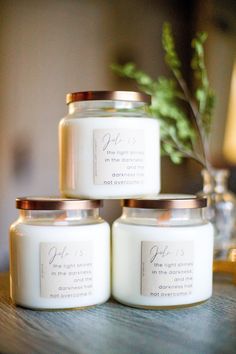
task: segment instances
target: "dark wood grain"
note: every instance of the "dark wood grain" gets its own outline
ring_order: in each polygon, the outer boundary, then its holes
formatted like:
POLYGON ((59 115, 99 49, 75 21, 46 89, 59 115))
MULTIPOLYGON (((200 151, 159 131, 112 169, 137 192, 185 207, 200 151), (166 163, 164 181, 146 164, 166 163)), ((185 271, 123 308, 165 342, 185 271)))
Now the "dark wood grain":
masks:
POLYGON ((103 305, 85 310, 48 312, 44 311, 34 311, 16 307, 10 303, 9 296, 8 275, 0 275, 0 353, 7 353, 28 354, 32 353, 63 354, 75 353, 84 354, 140 354, 153 354, 157 353, 164 354, 207 354, 217 353, 232 354, 236 352, 236 287, 228 282, 217 281, 214 286, 214 296, 207 302, 201 305, 185 309, 156 311, 148 310, 142 310, 126 307, 111 301, 103 305))

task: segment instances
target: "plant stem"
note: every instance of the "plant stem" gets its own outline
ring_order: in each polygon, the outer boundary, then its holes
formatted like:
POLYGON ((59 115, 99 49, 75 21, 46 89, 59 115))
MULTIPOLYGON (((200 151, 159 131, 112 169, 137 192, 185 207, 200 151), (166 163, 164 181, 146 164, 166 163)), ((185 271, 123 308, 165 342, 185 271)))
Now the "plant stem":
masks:
MULTIPOLYGON (((186 157, 192 158, 193 159, 203 166, 205 168, 207 168, 206 160, 201 158, 195 151, 195 153, 188 151, 185 150, 184 146, 180 143, 179 142, 173 135, 170 135, 172 142, 166 140, 162 138, 162 141, 167 143, 171 145, 179 151, 186 157)), ((161 128, 165 130, 163 127, 161 128)))
POLYGON ((197 108, 195 103, 192 99, 187 86, 185 80, 176 76, 174 72, 173 72, 177 81, 183 92, 189 105, 193 115, 195 117, 196 127, 197 127, 200 138, 203 156, 204 161, 205 161, 204 165, 207 169, 207 170, 211 171, 211 166, 209 162, 209 147, 205 136, 204 131, 200 117, 200 114, 198 108, 197 108))
POLYGON ((163 142, 168 144, 175 148, 176 150, 180 151, 183 155, 183 156, 187 158, 191 158, 200 164, 205 168, 206 168, 205 162, 196 154, 194 154, 189 151, 184 150, 180 145, 175 142, 176 141, 171 142, 168 140, 166 140, 162 139, 163 142))

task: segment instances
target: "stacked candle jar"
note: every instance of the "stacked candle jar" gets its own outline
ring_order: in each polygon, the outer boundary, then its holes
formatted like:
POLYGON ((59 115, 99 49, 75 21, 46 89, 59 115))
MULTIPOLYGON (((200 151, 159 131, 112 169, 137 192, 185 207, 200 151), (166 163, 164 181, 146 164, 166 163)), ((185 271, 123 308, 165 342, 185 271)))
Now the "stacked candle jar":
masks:
POLYGON ((158 195, 160 188, 160 145, 158 119, 148 116, 148 106, 151 101, 151 97, 138 92, 122 91, 90 91, 67 94, 69 113, 60 123, 59 129, 60 183, 61 198, 39 197, 18 198, 16 206, 20 211, 20 218, 11 226, 10 239, 11 256, 10 261, 11 296, 15 304, 35 309, 59 309, 87 307, 105 302, 110 296, 110 233, 109 226, 99 215, 99 209, 102 205, 102 199, 123 199, 124 210, 121 218, 114 223, 113 230, 112 294, 117 300, 127 305, 153 308, 189 305, 203 301, 211 296, 212 286, 212 267, 213 231, 211 225, 204 219, 202 211, 206 204, 204 199, 191 196, 170 196, 158 195))

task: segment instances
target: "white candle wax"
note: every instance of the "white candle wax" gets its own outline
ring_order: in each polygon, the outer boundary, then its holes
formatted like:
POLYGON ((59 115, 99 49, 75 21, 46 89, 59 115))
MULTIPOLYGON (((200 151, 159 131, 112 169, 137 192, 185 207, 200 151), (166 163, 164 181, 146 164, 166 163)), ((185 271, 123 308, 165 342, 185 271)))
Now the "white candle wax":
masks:
POLYGON ((187 224, 181 226, 181 221, 171 225, 154 225, 152 218, 141 221, 137 216, 137 224, 129 218, 119 219, 113 224, 112 257, 112 293, 115 299, 125 304, 133 306, 150 307, 157 308, 195 304, 205 300, 212 296, 212 288, 213 234, 213 226, 209 223, 195 224, 195 220, 191 221, 187 224))
POLYGON ((61 309, 83 307, 99 304, 107 301, 110 296, 110 233, 109 226, 106 222, 92 223, 89 222, 84 224, 78 225, 69 224, 62 221, 56 222, 52 225, 47 225, 45 220, 41 224, 37 222, 37 224, 20 222, 18 221, 11 226, 10 235, 10 251, 11 297, 14 303, 23 306, 34 309, 61 309))
POLYGON ((133 113, 131 103, 121 102, 119 107, 124 108, 126 112, 123 117, 121 112, 117 113, 116 108, 117 102, 82 102, 76 103, 71 113, 60 122, 59 131, 60 171, 60 192, 67 197, 102 198, 102 199, 141 196, 158 193, 160 189, 160 159, 159 136, 159 125, 157 119, 146 117, 144 113, 133 113), (108 105, 110 109, 109 113, 101 111, 108 105), (116 112, 112 115, 112 110, 116 112))

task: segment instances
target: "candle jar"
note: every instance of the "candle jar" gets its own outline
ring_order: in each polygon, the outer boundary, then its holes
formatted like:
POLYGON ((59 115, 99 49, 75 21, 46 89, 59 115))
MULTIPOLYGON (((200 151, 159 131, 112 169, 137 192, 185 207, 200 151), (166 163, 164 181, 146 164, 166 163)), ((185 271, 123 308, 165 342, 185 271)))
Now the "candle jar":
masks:
POLYGON ((59 124, 59 149, 60 191, 63 196, 70 197, 111 199, 142 196, 159 193, 160 187, 160 158, 159 135, 159 124, 156 118, 150 118, 147 114, 147 105, 152 97, 141 93, 128 91, 92 91, 67 94, 67 101, 69 108, 69 114, 59 124))
POLYGON ((102 202, 98 200, 69 200, 57 198, 18 198, 15 205, 20 211, 20 215, 17 221, 11 225, 10 232, 10 292, 13 303, 32 309, 58 309, 79 308, 104 303, 110 296, 110 238, 109 225, 99 217, 99 208, 102 202))
POLYGON ((207 197, 208 203, 206 217, 211 222, 214 227, 214 255, 213 270, 217 273, 223 273, 227 275, 232 275, 232 281, 236 284, 236 196, 228 188, 228 183, 229 171, 222 169, 212 169, 211 174, 206 170, 202 170, 203 182, 203 190, 197 194, 199 196, 203 196, 207 197))
POLYGON ((156 309, 186 306, 199 303, 211 297, 212 293, 213 232, 213 227, 204 217, 202 211, 207 203, 205 198, 200 198, 176 195, 177 196, 162 196, 158 199, 147 200, 143 199, 128 199, 123 201, 123 214, 113 225, 112 251, 113 255, 112 262, 112 294, 117 301, 130 306, 156 309))

